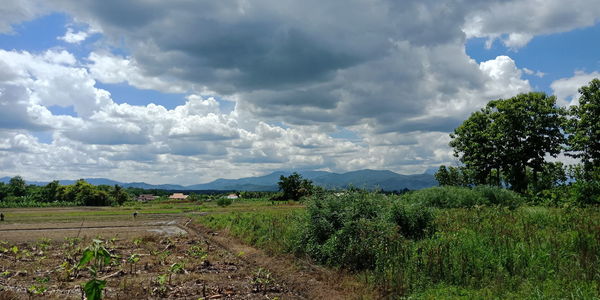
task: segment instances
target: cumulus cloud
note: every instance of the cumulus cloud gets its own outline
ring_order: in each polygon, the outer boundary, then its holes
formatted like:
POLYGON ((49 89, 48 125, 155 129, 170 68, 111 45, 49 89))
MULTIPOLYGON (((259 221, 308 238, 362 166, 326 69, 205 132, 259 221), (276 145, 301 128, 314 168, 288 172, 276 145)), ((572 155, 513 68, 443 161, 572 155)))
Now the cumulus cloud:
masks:
POLYGON ((576 105, 580 96, 578 89, 584 85, 588 85, 591 80, 595 78, 600 78, 600 72, 594 72, 588 73, 577 71, 572 77, 559 79, 551 83, 551 87, 558 100, 558 104, 564 106, 576 105))
MULTIPOLYGON (((98 25, 108 40, 126 44, 131 54, 128 58, 98 51, 89 55, 89 70, 97 80, 107 83, 127 82, 135 87, 180 92, 189 91, 202 94, 204 90, 237 100, 237 108, 269 122, 281 122, 291 125, 324 125, 353 126, 366 123, 376 132, 430 130, 448 131, 463 114, 443 119, 424 119, 431 107, 451 106, 465 95, 483 97, 494 96, 488 89, 494 80, 465 54, 464 43, 467 37, 500 37, 514 49, 523 46, 535 35, 595 22, 594 13, 587 14, 586 21, 562 21, 563 27, 555 26, 543 32, 522 22, 508 29, 491 30, 497 27, 487 21, 498 17, 488 15, 489 4, 498 8, 498 12, 507 5, 519 6, 517 2, 449 1, 347 1, 324 4, 319 1, 302 2, 265 0, 245 2, 233 1, 198 1, 193 3, 119 2, 101 6, 95 1, 64 2, 62 8, 82 20, 98 25)), ((549 4, 547 12, 534 14, 532 18, 538 23, 557 13, 558 7, 549 4)), ((518 81, 503 90, 513 94, 524 90, 518 81)), ((584 2, 578 3, 572 9, 583 7, 584 2)), ((517 10, 515 14, 520 15, 524 10, 517 10)))
MULTIPOLYGON (((543 76, 542 72, 519 68, 512 58, 503 55, 478 64, 465 53, 465 40, 474 37, 487 38, 490 44, 498 39, 515 51, 536 36, 595 24, 600 14, 591 1, 577 0, 564 7, 558 0, 496 1, 424 1, 354 0, 337 2, 270 0, 242 1, 58 1, 55 8, 102 32, 101 48, 95 46, 82 62, 63 49, 37 53, 0 50, 0 105, 7 108, 0 111, 0 151, 37 148, 36 152, 18 150, 10 171, 38 177, 65 174, 88 177, 87 172, 120 180, 134 178, 155 183, 163 182, 196 183, 220 177, 237 177, 285 168, 309 168, 338 171, 366 168, 384 168, 405 173, 415 173, 452 160, 447 134, 468 115, 492 100, 532 90, 523 74, 543 76), (172 109, 153 104, 144 105, 115 104, 109 92, 96 86, 96 82, 128 85, 136 88, 188 95, 185 103, 172 109), (60 116, 50 113, 49 106, 73 107, 77 116, 60 116), (52 143, 40 143, 34 133, 41 130, 52 132, 52 143), (235 110, 223 114, 219 98, 235 101, 235 110), (353 133, 353 139, 331 137, 338 127, 353 133), (38 164, 46 169, 35 175, 26 166, 38 164)), ((92 32, 69 27, 61 39, 69 43, 83 43, 92 32)), ((560 99, 572 99, 571 78, 556 82, 552 85, 560 99)), ((33 12, 7 22, 11 24, 37 15, 33 12)), ((27 11, 25 6, 8 1, 14 11, 27 11)))
POLYGON ((2 17, 0 20, 0 33, 13 33, 13 25, 21 23, 21 22, 30 20, 41 15, 49 10, 45 2, 25 0, 20 0, 18 1, 3 1, 2 5, 0 5, 0 14, 2 17))
POLYGON ((80 44, 88 38, 93 35, 100 32, 99 30, 90 26, 88 29, 75 31, 76 30, 68 26, 67 31, 64 36, 59 36, 57 39, 64 41, 67 43, 72 44, 80 44))
POLYGON ((577 0, 566 2, 559 0, 531 0, 525 1, 515 0, 507 1, 487 1, 485 6, 475 6, 466 16, 466 21, 463 28, 468 37, 479 37, 488 39, 488 47, 495 39, 500 39, 507 47, 515 49, 525 46, 534 36, 538 35, 565 32, 578 28, 595 25, 600 19, 600 9, 595 0, 577 0))

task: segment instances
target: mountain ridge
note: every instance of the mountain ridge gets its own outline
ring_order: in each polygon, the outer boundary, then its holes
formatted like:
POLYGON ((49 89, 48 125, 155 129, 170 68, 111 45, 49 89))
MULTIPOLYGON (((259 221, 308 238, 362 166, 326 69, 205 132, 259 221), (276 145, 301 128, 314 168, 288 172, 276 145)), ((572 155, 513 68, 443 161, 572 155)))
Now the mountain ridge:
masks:
MULTIPOLYGON (((324 171, 296 171, 304 178, 311 180, 316 185, 331 189, 345 189, 351 187, 370 189, 379 189, 390 191, 407 189, 413 190, 436 186, 437 182, 433 175, 427 173, 421 174, 404 175, 387 170, 377 170, 365 169, 341 173, 336 173, 324 171)), ((105 178, 84 178, 88 183, 96 185, 113 185, 117 184, 124 187, 130 187, 148 189, 181 190, 218 190, 229 191, 233 190, 248 191, 278 191, 277 183, 280 176, 288 176, 295 171, 276 171, 265 175, 232 179, 219 179, 206 183, 183 186, 174 184, 149 184, 142 182, 121 182, 105 178)), ((27 184, 44 185, 48 183, 43 181, 26 181, 27 184)), ((58 180, 62 185, 73 184, 77 180, 58 180)), ((0 182, 8 183, 11 177, 1 177, 0 182)))

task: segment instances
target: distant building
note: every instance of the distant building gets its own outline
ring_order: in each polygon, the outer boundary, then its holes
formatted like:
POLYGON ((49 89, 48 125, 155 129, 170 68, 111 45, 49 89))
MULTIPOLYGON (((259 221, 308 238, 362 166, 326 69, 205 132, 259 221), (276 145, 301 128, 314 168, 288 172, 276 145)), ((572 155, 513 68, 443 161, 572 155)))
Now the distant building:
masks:
POLYGON ((169 195, 169 199, 173 199, 182 200, 187 198, 188 196, 189 195, 185 195, 182 193, 173 193, 170 197, 169 195))
POLYGON ((238 194, 233 194, 234 193, 227 195, 226 199, 227 198, 228 199, 236 199, 240 198, 236 195, 238 194))
POLYGON ((159 197, 151 194, 142 194, 137 197, 136 198, 137 201, 142 202, 146 202, 154 200, 159 197))

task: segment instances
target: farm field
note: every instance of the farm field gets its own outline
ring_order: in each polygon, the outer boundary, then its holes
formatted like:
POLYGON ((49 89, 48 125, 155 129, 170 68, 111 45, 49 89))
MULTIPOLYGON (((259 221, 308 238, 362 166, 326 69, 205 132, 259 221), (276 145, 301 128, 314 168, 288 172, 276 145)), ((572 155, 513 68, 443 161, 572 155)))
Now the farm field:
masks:
POLYGON ((80 287, 92 278, 86 267, 76 268, 83 252, 97 241, 108 250, 112 259, 97 273, 97 278, 107 281, 103 294, 105 299, 220 299, 272 299, 347 298, 353 288, 353 279, 348 275, 346 284, 351 287, 340 287, 338 274, 320 267, 295 261, 292 257, 274 257, 222 233, 217 233, 191 220, 207 214, 226 214, 239 211, 274 211, 300 208, 300 205, 271 205, 264 201, 251 203, 240 201, 224 209, 210 203, 200 206, 191 203, 145 204, 133 207, 91 207, 2 209, 7 219, 0 224, 0 299, 81 299, 83 291, 80 287), (133 218, 134 210, 139 213, 133 218))

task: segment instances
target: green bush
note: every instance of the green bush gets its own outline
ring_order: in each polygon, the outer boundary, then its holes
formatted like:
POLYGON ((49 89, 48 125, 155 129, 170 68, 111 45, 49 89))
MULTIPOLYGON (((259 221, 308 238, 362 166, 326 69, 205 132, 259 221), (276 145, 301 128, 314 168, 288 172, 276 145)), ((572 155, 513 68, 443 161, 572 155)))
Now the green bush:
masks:
POLYGON ((413 203, 421 203, 422 205, 441 208, 467 208, 479 205, 492 205, 505 206, 513 208, 517 207, 524 203, 524 199, 516 193, 499 187, 487 186, 480 186, 473 188, 463 187, 445 186, 443 187, 435 187, 407 193, 402 197, 407 201, 413 203))
POLYGON ((570 198, 571 202, 577 205, 600 205, 600 181, 585 181, 581 180, 575 182, 569 187, 570 193, 570 198))
POLYGON ((397 201, 390 207, 390 221, 398 226, 398 232, 407 239, 419 239, 424 237, 435 231, 435 227, 433 223, 434 219, 434 215, 433 210, 429 207, 424 206, 420 203, 409 203, 402 201, 397 201))
POLYGON ((399 202, 398 197, 388 197, 384 195, 364 192, 347 192, 341 195, 330 194, 311 198, 307 204, 307 212, 302 233, 298 235, 297 252, 304 253, 321 263, 355 270, 372 269, 375 265, 379 253, 395 240, 403 236, 410 239, 415 238, 420 238, 433 231, 433 214, 431 210, 418 204, 399 202))
POLYGON ((226 198, 227 197, 222 197, 218 199, 217 198, 216 204, 222 207, 228 206, 232 204, 232 199, 226 198))

